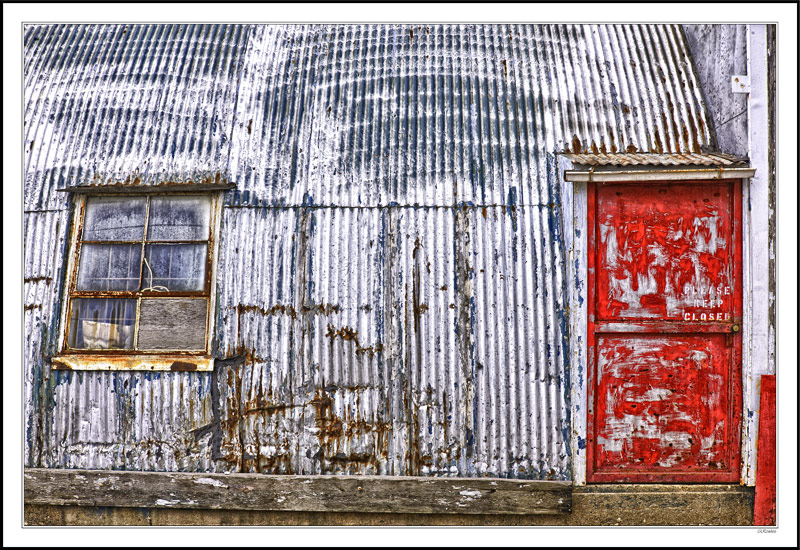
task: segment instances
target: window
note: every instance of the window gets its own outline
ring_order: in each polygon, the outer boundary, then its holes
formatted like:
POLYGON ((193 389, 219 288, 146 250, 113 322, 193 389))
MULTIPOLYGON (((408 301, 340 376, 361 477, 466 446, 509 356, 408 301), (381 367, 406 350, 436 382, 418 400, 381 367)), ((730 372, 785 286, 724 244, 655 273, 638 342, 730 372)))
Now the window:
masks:
MULTIPOLYGON (((115 368, 115 363, 109 357, 152 355, 208 355, 213 262, 214 221, 218 197, 209 195, 154 195, 140 196, 88 196, 81 203, 65 322, 66 329, 61 362, 71 368, 97 368, 98 364, 89 360, 90 356, 104 355, 105 368, 115 368)), ((137 368, 163 369, 165 364, 149 361, 137 368)), ((197 368, 197 363, 166 361, 170 365, 193 365, 197 368)), ((136 368, 122 359, 116 364, 136 368)))

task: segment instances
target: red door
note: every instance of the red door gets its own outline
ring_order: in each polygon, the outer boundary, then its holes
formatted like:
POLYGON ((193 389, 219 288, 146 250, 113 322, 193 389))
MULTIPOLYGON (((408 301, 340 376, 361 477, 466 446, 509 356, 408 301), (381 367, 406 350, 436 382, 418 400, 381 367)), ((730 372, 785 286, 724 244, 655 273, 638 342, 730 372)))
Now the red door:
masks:
POLYGON ((589 405, 588 415, 587 476, 588 482, 735 482, 740 479, 741 369, 741 182, 714 180, 698 182, 590 183, 588 201, 589 258, 588 311, 589 405))

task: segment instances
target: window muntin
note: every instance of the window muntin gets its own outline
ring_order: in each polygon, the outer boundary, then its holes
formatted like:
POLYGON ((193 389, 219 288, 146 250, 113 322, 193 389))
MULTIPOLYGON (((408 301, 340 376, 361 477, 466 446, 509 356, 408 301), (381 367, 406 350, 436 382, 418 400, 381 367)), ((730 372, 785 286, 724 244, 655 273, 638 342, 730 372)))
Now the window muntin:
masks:
POLYGON ((76 250, 76 275, 71 286, 65 350, 118 350, 122 352, 207 351, 207 321, 210 290, 212 201, 210 196, 165 195, 87 197, 76 250))

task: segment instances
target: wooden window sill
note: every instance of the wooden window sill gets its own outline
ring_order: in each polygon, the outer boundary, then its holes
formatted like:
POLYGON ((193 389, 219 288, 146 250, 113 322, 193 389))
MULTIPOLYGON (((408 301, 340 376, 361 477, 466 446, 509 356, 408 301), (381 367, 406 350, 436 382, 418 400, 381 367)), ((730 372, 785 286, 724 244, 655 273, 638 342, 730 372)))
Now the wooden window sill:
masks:
POLYGON ((203 355, 153 354, 120 355, 116 354, 91 353, 93 354, 65 354, 52 357, 52 367, 57 370, 98 370, 121 371, 152 371, 205 372, 213 370, 214 358, 203 355))

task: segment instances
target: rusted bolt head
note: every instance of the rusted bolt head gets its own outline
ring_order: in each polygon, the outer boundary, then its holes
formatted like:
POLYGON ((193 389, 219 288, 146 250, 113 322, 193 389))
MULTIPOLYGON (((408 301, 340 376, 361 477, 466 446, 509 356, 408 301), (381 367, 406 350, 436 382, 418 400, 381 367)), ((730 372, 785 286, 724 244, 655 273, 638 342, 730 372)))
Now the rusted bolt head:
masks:
POLYGON ((359 492, 363 491, 362 487, 359 486, 357 489, 359 492))

